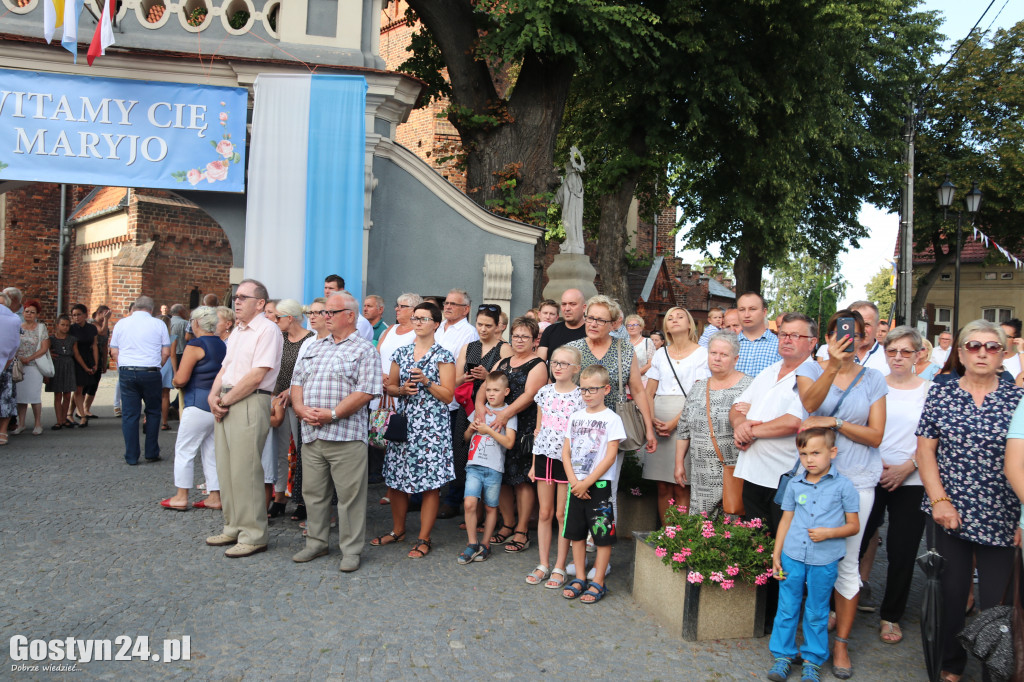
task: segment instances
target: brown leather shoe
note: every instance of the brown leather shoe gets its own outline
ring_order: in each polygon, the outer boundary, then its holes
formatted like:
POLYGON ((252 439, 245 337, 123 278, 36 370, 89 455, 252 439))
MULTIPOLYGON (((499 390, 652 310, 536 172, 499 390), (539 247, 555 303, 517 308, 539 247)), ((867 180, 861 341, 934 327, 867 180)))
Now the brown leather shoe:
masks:
POLYGON ((238 558, 250 556, 267 550, 267 545, 255 545, 244 543, 238 543, 225 551, 225 556, 232 558, 238 558))
POLYGON ((237 537, 230 536, 222 533, 217 535, 211 536, 206 539, 206 544, 210 546, 222 546, 233 545, 237 543, 237 537))

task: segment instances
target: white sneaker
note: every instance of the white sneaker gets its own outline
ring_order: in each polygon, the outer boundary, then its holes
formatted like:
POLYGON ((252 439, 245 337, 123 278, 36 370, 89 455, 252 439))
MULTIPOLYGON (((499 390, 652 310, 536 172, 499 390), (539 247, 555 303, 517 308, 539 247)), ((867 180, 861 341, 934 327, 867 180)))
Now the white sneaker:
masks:
MULTIPOLYGON (((587 574, 587 580, 593 580, 596 575, 596 567, 591 567, 587 574)), ((609 574, 611 570, 611 566, 610 561, 606 568, 605 573, 605 577, 609 574)))
POLYGON ((11 431, 11 435, 18 435, 25 431, 25 427, 21 426, 11 431))

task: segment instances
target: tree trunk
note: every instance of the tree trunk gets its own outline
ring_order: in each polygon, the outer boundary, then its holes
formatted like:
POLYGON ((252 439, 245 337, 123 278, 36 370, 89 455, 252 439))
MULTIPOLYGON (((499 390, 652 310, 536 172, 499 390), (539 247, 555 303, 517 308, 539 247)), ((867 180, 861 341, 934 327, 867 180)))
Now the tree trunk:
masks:
MULTIPOLYGON (((920 319, 921 313, 924 308, 931 289, 944 268, 955 261, 955 248, 948 245, 946 251, 942 250, 943 242, 936 238, 932 244, 936 260, 920 279, 916 281, 917 286, 911 305, 911 319, 906 323, 916 327, 916 322, 920 319)), ((953 330, 954 336, 959 330, 953 330)))
POLYGON ((735 288, 738 297, 746 292, 751 291, 760 293, 762 286, 763 269, 766 263, 765 259, 758 252, 758 240, 750 238, 745 233, 738 255, 734 262, 735 288))
POLYGON ((626 263, 624 255, 627 249, 627 235, 625 227, 629 208, 634 194, 641 171, 637 169, 628 173, 615 191, 597 197, 600 214, 598 237, 598 255, 597 270, 601 280, 603 293, 619 302, 625 316, 635 312, 635 301, 631 300, 628 287, 626 263))

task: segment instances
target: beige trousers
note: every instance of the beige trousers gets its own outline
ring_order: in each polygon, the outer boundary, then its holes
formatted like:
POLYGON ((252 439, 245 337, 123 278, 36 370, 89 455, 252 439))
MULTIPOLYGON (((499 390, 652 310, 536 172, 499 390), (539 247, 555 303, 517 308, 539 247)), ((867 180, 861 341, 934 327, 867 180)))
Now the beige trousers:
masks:
POLYGON ((337 493, 339 544, 343 556, 357 556, 361 554, 365 539, 367 490, 367 445, 360 441, 332 441, 317 440, 302 445, 303 496, 307 511, 307 532, 306 547, 318 550, 327 547, 330 528, 330 505, 332 484, 337 493))
POLYGON ((237 538, 239 544, 268 545, 268 523, 265 499, 264 474, 261 456, 270 428, 270 395, 253 393, 231 406, 223 420, 215 425, 215 440, 217 472, 221 490, 224 522, 223 534, 237 538))

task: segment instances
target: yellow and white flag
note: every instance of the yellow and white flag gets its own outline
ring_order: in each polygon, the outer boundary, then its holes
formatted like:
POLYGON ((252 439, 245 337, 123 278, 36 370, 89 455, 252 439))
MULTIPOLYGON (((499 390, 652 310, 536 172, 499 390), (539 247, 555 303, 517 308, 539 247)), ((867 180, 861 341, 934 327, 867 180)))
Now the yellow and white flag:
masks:
POLYGON ((43 0, 44 33, 44 37, 47 43, 51 42, 56 29, 64 24, 65 16, 65 4, 64 0, 43 0))

